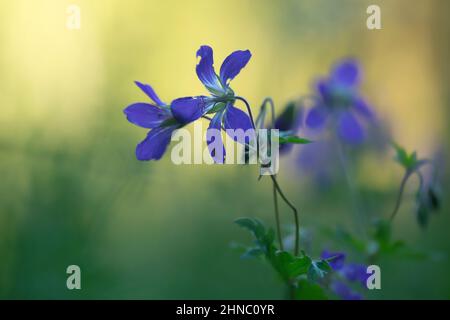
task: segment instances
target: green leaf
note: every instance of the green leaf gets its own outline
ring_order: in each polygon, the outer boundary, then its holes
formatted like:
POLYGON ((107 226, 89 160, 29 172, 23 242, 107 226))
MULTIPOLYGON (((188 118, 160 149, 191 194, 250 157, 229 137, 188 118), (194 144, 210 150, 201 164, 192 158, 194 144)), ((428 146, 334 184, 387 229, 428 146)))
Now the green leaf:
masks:
POLYGON ((393 144, 394 147, 396 151, 396 158, 395 156, 396 161, 400 164, 407 170, 410 172, 412 172, 419 169, 420 167, 428 162, 428 160, 419 160, 417 154, 416 150, 410 154, 407 153, 405 149, 396 144, 393 144))
POLYGON ((310 264, 311 266, 311 259, 306 255, 295 257, 290 253, 286 251, 278 251, 273 254, 267 256, 272 265, 277 271, 284 280, 289 280, 303 274, 307 274, 310 264))
POLYGON ((284 136, 280 135, 279 139, 279 143, 282 144, 286 144, 290 143, 297 144, 308 144, 313 142, 307 139, 292 135, 286 136, 284 136))
POLYGON ((305 255, 304 256, 298 257, 294 257, 294 259, 288 266, 288 271, 291 278, 299 276, 307 273, 312 262, 311 258, 305 255))
POLYGON ((318 284, 307 280, 308 279, 301 279, 298 283, 298 287, 296 288, 295 297, 296 299, 303 300, 326 300, 328 299, 324 289, 318 284))
POLYGON ((321 260, 317 261, 312 261, 311 265, 309 266, 308 273, 308 279, 312 281, 316 281, 325 277, 328 273, 332 271, 332 270, 329 264, 326 260, 321 260))
POLYGON ((406 168, 407 168, 409 160, 408 161, 409 157, 405 149, 397 144, 394 143, 393 146, 395 148, 396 152, 396 161, 406 168))
POLYGON ((234 221, 234 222, 240 226, 247 229, 253 233, 255 237, 259 240, 265 235, 265 230, 264 226, 260 221, 256 219, 246 218, 239 218, 234 221))

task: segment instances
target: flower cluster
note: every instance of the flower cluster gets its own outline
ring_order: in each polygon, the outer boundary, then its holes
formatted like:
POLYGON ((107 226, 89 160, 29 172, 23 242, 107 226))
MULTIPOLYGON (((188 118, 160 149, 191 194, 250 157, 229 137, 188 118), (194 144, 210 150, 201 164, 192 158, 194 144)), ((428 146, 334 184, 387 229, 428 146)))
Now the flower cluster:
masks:
MULTIPOLYGON (((159 160, 166 150, 174 131, 208 114, 214 114, 207 129, 239 129, 246 130, 252 128, 252 123, 248 115, 233 105, 236 99, 235 93, 230 86, 230 81, 235 78, 246 65, 252 56, 249 50, 232 52, 221 65, 219 76, 214 70, 213 51, 210 46, 201 46, 197 53, 200 60, 196 67, 197 76, 209 92, 210 96, 196 96, 184 97, 173 100, 170 104, 164 103, 157 95, 150 85, 136 82, 137 86, 147 94, 153 103, 134 103, 127 107, 124 112, 130 122, 141 127, 152 129, 144 140, 137 145, 136 156, 138 160, 159 160)), ((207 141, 211 155, 217 163, 224 163, 225 151, 222 141, 213 141, 219 137, 207 134, 207 141)))

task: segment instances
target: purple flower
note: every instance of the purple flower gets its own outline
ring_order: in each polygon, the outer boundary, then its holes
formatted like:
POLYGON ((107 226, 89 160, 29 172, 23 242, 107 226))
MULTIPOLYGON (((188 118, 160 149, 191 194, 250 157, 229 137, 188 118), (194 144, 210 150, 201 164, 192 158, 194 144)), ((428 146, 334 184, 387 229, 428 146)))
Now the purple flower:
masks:
POLYGON ((321 258, 324 259, 328 260, 329 264, 332 268, 332 269, 336 271, 341 269, 344 265, 346 254, 337 252, 338 253, 333 253, 326 250, 324 250, 321 255, 321 258))
POLYGON ((201 46, 197 52, 197 57, 201 58, 196 67, 197 76, 209 91, 211 95, 210 97, 187 97, 174 100, 171 104, 172 113, 177 121, 181 123, 186 123, 194 120, 207 113, 215 113, 208 128, 207 141, 210 153, 216 163, 224 163, 225 151, 221 136, 216 134, 212 134, 211 128, 220 131, 222 128, 227 129, 241 129, 245 131, 252 128, 252 126, 249 116, 244 112, 233 106, 235 99, 234 91, 229 87, 229 82, 237 76, 242 68, 246 66, 252 55, 249 50, 243 51, 239 50, 232 53, 225 59, 221 66, 219 75, 214 71, 213 51, 211 47, 207 46, 201 46))
POLYGON ((351 289, 348 285, 341 281, 337 280, 333 281, 330 285, 330 289, 339 297, 344 300, 362 300, 363 298, 361 294, 351 289))
POLYGON ((362 299, 362 295, 351 289, 347 283, 358 282, 364 289, 366 286, 366 282, 369 275, 367 273, 366 266, 354 263, 345 263, 346 255, 345 253, 337 252, 331 252, 324 250, 321 255, 322 259, 327 259, 327 260, 332 268, 336 273, 338 277, 331 280, 330 285, 331 290, 337 295, 343 299, 348 300, 358 300, 362 299))
POLYGON ((371 109, 359 93, 359 87, 361 80, 361 72, 360 67, 356 60, 350 59, 346 59, 341 61, 333 67, 329 76, 321 79, 316 84, 317 98, 314 106, 309 112, 305 121, 307 126, 312 129, 323 129, 328 123, 331 127, 336 129, 337 134, 340 139, 350 144, 358 144, 364 141, 366 133, 361 120, 372 120, 374 116, 371 109))
POLYGON ((136 80, 136 84, 152 101, 152 103, 146 103, 140 102, 129 105, 124 111, 128 121, 136 125, 144 128, 151 129, 148 133, 146 138, 137 145, 136 150, 136 155, 137 159, 142 161, 147 160, 159 160, 164 154, 171 139, 172 132, 182 126, 173 116, 168 105, 161 100, 150 85, 141 83, 136 80))

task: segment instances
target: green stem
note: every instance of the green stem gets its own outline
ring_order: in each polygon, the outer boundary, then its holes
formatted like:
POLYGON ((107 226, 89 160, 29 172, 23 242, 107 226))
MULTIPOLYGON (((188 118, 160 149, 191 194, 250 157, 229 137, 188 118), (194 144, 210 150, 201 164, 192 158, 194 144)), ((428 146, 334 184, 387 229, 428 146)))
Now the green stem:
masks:
POLYGON ((239 96, 235 96, 234 99, 242 101, 246 105, 247 111, 249 115, 251 121, 252 127, 255 131, 256 129, 256 128, 254 120, 250 106, 246 99, 243 99, 245 98, 239 96))
POLYGON ((276 223, 277 233, 279 244, 280 250, 284 250, 284 249, 281 232, 280 221, 278 203, 277 194, 277 190, 275 184, 273 184, 273 197, 274 201, 275 217, 276 223))
POLYGON ((290 202, 284 194, 279 185, 275 176, 273 175, 270 176, 274 184, 274 185, 281 197, 284 201, 292 210, 294 215, 295 225, 295 245, 294 254, 297 256, 299 253, 299 235, 300 235, 298 212, 294 205, 290 202))
POLYGON ((410 171, 407 170, 404 175, 402 179, 397 197, 395 206, 392 213, 391 214, 390 218, 390 222, 392 222, 396 215, 400 207, 402 198, 406 184, 407 181, 411 174, 410 171))

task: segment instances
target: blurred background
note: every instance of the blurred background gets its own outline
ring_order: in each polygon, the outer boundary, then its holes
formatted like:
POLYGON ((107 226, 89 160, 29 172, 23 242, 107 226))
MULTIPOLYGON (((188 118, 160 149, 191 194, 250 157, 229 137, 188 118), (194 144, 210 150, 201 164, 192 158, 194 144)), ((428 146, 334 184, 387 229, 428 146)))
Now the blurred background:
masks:
MULTIPOLYGON (((343 57, 357 57, 364 69, 363 93, 396 141, 425 157, 446 149, 450 132, 447 125, 449 100, 449 2, 445 0, 420 1, 396 0, 301 0, 157 1, 17 0, 3 2, 0 17, 0 171, 0 299, 42 299, 53 298, 88 299, 97 298, 160 299, 283 298, 283 287, 270 268, 257 260, 241 260, 230 244, 234 242, 251 243, 249 235, 231 222, 241 216, 258 217, 273 226, 271 187, 269 179, 258 182, 256 168, 241 166, 174 166, 168 153, 160 162, 137 162, 134 153, 135 145, 145 137, 146 131, 127 122, 122 111, 128 104, 148 99, 132 82, 137 80, 151 84, 163 100, 207 93, 195 74, 196 50, 205 43, 214 48, 216 70, 231 51, 249 48, 253 55, 249 64, 231 84, 236 93, 247 98, 255 111, 266 96, 274 97, 277 113, 290 100, 309 93, 314 79, 326 74, 333 63, 343 57), (69 291, 66 287, 66 267, 72 264, 80 265, 82 275, 82 290, 69 291), (368 30, 366 9, 371 3, 381 6, 382 30, 368 30), (81 29, 67 29, 68 8, 73 3, 81 9, 81 29)), ((413 212, 415 182, 411 182, 394 226, 396 237, 414 248, 435 253, 440 259, 412 260, 395 258, 380 262, 382 270, 382 290, 368 292, 369 299, 450 299, 448 211, 445 198, 442 211, 432 219, 425 231, 418 227, 413 212)), ((311 187, 309 173, 297 169, 298 146, 282 163, 279 179, 287 194, 300 209, 302 225, 315 235, 311 249, 317 256, 324 246, 341 249, 318 231, 323 227, 352 226, 351 204, 343 181, 323 192, 311 187)), ((380 158, 368 158, 358 162, 357 184, 380 216, 386 216, 392 209, 402 170, 392 159, 393 153, 389 150, 380 158)), ((282 221, 288 230, 292 214, 282 205, 282 221)), ((445 169, 441 175, 446 186, 447 177, 445 169)))

